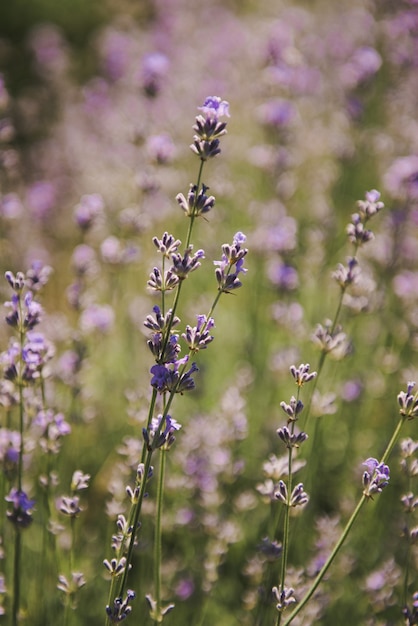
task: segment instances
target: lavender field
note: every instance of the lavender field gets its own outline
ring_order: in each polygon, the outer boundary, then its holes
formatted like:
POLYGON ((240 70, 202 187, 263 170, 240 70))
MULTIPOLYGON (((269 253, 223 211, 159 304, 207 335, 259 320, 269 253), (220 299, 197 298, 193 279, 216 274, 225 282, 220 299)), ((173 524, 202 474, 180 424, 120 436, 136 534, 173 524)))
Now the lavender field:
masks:
POLYGON ((4 309, 0 322, 0 626, 83 626, 115 624, 185 626, 389 626, 418 624, 418 498, 415 494, 418 466, 418 203, 418 0, 317 0, 310 2, 283 0, 146 0, 133 1, 18 0, 0 5, 0 289, 4 309))

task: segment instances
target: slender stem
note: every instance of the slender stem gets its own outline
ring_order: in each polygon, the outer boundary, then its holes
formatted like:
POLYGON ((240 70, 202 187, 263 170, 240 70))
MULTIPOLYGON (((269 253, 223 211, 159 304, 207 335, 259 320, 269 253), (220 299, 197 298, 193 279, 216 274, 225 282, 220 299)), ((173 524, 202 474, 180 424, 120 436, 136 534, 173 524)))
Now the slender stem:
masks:
POLYGON ((14 593, 13 597, 12 616, 12 626, 18 626, 18 617, 20 605, 20 572, 21 550, 21 531, 18 527, 15 530, 14 559, 14 566, 13 589, 14 593))
POLYGON ((164 484, 166 461, 166 450, 161 449, 161 456, 157 495, 157 503, 155 523, 154 544, 154 589, 157 615, 159 615, 161 608, 161 567, 162 545, 162 512, 163 506, 164 484))

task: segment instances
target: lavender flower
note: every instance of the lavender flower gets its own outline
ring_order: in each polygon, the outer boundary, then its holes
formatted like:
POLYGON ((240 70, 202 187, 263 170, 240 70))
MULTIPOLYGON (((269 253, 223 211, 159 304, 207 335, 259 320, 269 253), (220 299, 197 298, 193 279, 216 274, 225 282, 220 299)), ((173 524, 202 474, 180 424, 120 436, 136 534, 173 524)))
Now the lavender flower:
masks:
POLYGON ((188 371, 183 372, 179 371, 179 368, 183 369, 183 365, 188 361, 188 355, 182 359, 165 365, 154 365, 151 369, 152 376, 151 385, 157 389, 161 393, 167 391, 181 394, 195 388, 195 382, 191 375, 199 369, 194 362, 192 364, 188 371))
POLYGON ((170 258, 172 254, 176 252, 181 244, 181 242, 179 239, 175 239, 174 236, 165 232, 160 240, 156 236, 152 240, 154 244, 157 248, 165 257, 170 258))
POLYGON ((154 450, 160 448, 167 450, 172 446, 175 440, 174 433, 180 429, 181 425, 174 419, 170 415, 166 415, 164 419, 161 414, 157 418, 153 417, 149 429, 143 428, 143 434, 144 440, 147 446, 148 450, 154 450))
POLYGON ((293 489, 289 499, 287 486, 283 480, 279 480, 278 489, 275 493, 275 497, 280 501, 287 506, 292 507, 301 506, 305 504, 309 501, 309 497, 307 493, 303 490, 303 483, 297 484, 293 489))
POLYGON ((390 471, 388 466, 383 463, 379 463, 375 458, 368 458, 363 464, 368 468, 363 474, 363 482, 364 490, 363 492, 365 496, 371 498, 375 493, 379 493, 388 485, 390 478, 390 471))
POLYGON ((159 364, 166 363, 172 363, 176 361, 181 349, 178 343, 178 336, 172 333, 166 342, 163 333, 158 332, 153 334, 152 337, 147 342, 147 344, 159 364))
POLYGON ((283 611, 290 605, 296 602, 294 595, 294 589, 285 587, 279 591, 278 587, 273 587, 272 591, 277 601, 276 608, 279 612, 283 611))
POLYGON ((221 100, 221 98, 217 96, 211 96, 207 97, 202 107, 198 107, 208 118, 215 119, 224 116, 230 117, 229 110, 229 102, 221 100))
POLYGON ((79 506, 79 500, 80 500, 78 496, 62 496, 58 503, 57 503, 59 511, 64 514, 72 518, 76 518, 83 509, 79 506))
POLYGON ((243 286, 238 277, 240 273, 246 273, 248 270, 243 267, 244 259, 248 252, 247 248, 241 248, 246 239, 245 235, 239 231, 234 236, 232 245, 226 244, 222 245, 222 257, 221 261, 214 261, 214 265, 217 266, 215 270, 215 274, 218 284, 218 290, 225 293, 229 293, 233 290, 243 286))
POLYGON ((325 325, 318 324, 312 337, 312 341, 320 348, 322 352, 332 355, 337 360, 342 358, 349 352, 350 347, 346 333, 343 332, 340 326, 338 326, 334 329, 332 329, 332 324, 330 320, 326 320, 325 325))
POLYGON ((33 522, 32 513, 35 501, 29 499, 25 491, 14 488, 12 488, 5 500, 13 504, 13 508, 12 511, 7 511, 7 517, 18 529, 25 529, 33 522))
POLYGON ((128 617, 132 610, 132 606, 129 606, 130 601, 134 599, 136 595, 134 591, 128 589, 125 599, 123 600, 119 597, 115 599, 113 603, 113 607, 106 605, 106 611, 107 615, 111 622, 115 623, 119 623, 128 617))
MULTIPOLYGON (((306 382, 310 382, 312 380, 317 376, 317 372, 310 372, 310 364, 301 364, 298 368, 294 365, 290 366, 290 371, 296 383, 299 387, 303 386, 306 382)), ((300 412, 301 408, 300 409, 296 412, 300 412)))
POLYGON ((13 294, 10 302, 6 302, 5 306, 11 309, 11 313, 6 316, 6 322, 11 326, 19 330, 32 330, 40 321, 41 315, 43 311, 41 305, 33 299, 33 293, 28 290, 23 299, 23 304, 21 301, 20 295, 17 293, 13 294))
POLYGON ((285 444, 287 448, 297 448, 309 437, 306 433, 302 431, 298 433, 292 433, 286 426, 276 430, 279 437, 285 444))
POLYGON ((201 216, 209 212, 213 207, 215 203, 215 196, 206 196, 206 192, 210 188, 203 184, 198 193, 197 185, 190 185, 190 189, 187 198, 180 192, 176 197, 176 199, 180 206, 188 217, 196 217, 201 216))
POLYGON ((152 290, 157 291, 169 291, 175 288, 178 284, 180 280, 173 267, 163 274, 161 272, 158 267, 154 267, 149 277, 147 284, 152 290))
POLYGON ((185 251, 183 256, 177 252, 172 255, 173 268, 173 272, 178 276, 179 280, 183 280, 188 277, 189 274, 199 268, 201 264, 199 260, 204 258, 204 251, 200 249, 193 255, 191 253, 193 248, 194 247, 190 245, 185 251))
POLYGON ((289 405, 283 401, 279 404, 288 417, 288 422, 297 420, 298 416, 302 411, 304 406, 301 400, 296 400, 295 396, 292 396, 289 405))
POLYGON ((172 311, 170 308, 164 316, 161 313, 160 307, 156 304, 153 309, 155 317, 148 315, 144 322, 144 326, 149 329, 158 332, 163 332, 167 328, 172 328, 176 326, 180 322, 180 318, 176 316, 172 317, 172 311))
POLYGON ((337 282, 340 286, 344 290, 350 285, 356 282, 360 274, 360 270, 357 259, 354 257, 349 258, 346 266, 339 264, 337 270, 333 272, 332 276, 337 282))
POLYGON ((414 394, 411 393, 416 383, 414 381, 408 382, 408 383, 406 392, 402 391, 399 393, 397 397, 400 408, 400 414, 409 418, 407 419, 412 419, 418 416, 418 391, 414 394))
POLYGON ((205 100, 204 106, 198 108, 206 115, 204 116, 200 115, 196 117, 196 121, 193 129, 195 130, 194 141, 190 147, 200 158, 203 161, 216 156, 221 152, 219 138, 226 133, 226 122, 220 122, 218 117, 229 116, 229 106, 227 102, 222 100, 218 97, 210 97, 205 100))
POLYGON ((193 328, 187 324, 186 328, 186 332, 181 335, 185 340, 189 348, 193 352, 198 352, 199 350, 206 349, 208 345, 215 339, 210 335, 210 331, 214 326, 214 322, 213 318, 207 318, 206 315, 197 315, 197 325, 193 328))

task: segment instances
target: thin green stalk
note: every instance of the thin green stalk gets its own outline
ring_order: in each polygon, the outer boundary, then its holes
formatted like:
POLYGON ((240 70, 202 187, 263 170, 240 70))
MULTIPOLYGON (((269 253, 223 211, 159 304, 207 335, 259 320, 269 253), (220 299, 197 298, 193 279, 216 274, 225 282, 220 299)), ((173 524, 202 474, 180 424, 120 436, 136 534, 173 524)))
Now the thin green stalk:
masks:
POLYGON ((161 449, 159 476, 157 494, 157 506, 156 511, 154 541, 154 588, 156 607, 156 614, 159 615, 161 608, 161 568, 162 546, 162 513, 163 505, 164 485, 166 461, 166 450, 161 449))
POLYGON ((21 551, 21 530, 16 526, 15 532, 14 559, 13 591, 14 593, 13 597, 12 614, 12 626, 18 626, 18 617, 20 605, 20 573, 21 551))
MULTIPOLYGON (((330 555, 318 574, 310 588, 301 601, 293 611, 283 626, 289 626, 293 620, 306 605, 309 601, 315 592, 341 548, 347 537, 365 502, 369 498, 363 494, 341 535, 330 555)), ((386 462, 394 447, 399 436, 402 427, 407 418, 406 416, 402 416, 398 423, 382 457, 379 463, 386 463, 386 462)))

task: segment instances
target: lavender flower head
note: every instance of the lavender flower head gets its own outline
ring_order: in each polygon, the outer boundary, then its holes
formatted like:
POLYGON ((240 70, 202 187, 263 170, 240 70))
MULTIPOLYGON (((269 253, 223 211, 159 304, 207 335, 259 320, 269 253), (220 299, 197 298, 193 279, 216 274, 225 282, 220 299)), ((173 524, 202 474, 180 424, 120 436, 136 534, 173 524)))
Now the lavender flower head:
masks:
POLYGON ((210 96, 205 99, 203 106, 197 108, 205 114, 207 118, 217 119, 220 117, 225 116, 230 117, 229 110, 229 103, 217 96, 210 96))
POLYGON ((34 500, 30 500, 25 492, 25 491, 12 488, 8 496, 6 496, 5 500, 13 504, 13 510, 7 512, 8 519, 17 527, 23 529, 28 527, 32 522, 32 512, 35 502, 34 500))
POLYGON ((246 240, 246 236, 241 232, 237 232, 234 237, 232 245, 226 244, 222 245, 222 257, 221 261, 214 261, 214 265, 216 266, 215 273, 218 284, 219 291, 227 293, 242 286, 242 284, 238 278, 239 273, 245 273, 248 271, 243 266, 244 262, 244 258, 249 251, 241 246, 246 240))
POLYGON ((390 478, 390 471, 388 466, 383 463, 379 463, 376 458, 369 458, 362 464, 368 468, 363 474, 363 483, 364 489, 363 494, 370 499, 375 493, 379 493, 388 485, 390 478))
POLYGON ((400 414, 409 418, 407 419, 412 419, 418 416, 418 391, 413 395, 412 391, 415 386, 415 382, 409 381, 407 387, 407 392, 402 391, 397 395, 398 402, 400 409, 400 414))
POLYGON ((193 144, 190 146, 193 152, 199 156, 202 162, 217 155, 221 152, 219 145, 219 138, 226 134, 226 122, 220 122, 219 118, 225 116, 229 116, 229 105, 227 101, 223 101, 220 97, 213 96, 206 98, 202 107, 198 107, 205 115, 197 115, 193 128, 195 132, 193 144))

